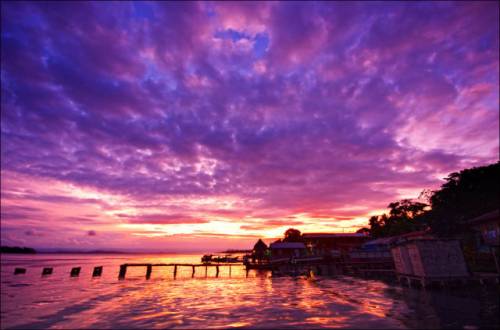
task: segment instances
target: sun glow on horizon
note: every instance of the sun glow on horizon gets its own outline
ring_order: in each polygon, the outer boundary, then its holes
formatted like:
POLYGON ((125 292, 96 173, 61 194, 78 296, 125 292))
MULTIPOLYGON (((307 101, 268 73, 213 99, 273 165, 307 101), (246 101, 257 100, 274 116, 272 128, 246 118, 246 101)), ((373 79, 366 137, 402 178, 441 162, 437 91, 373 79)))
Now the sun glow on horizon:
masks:
POLYGON ((449 173, 498 161, 499 138, 499 55, 498 6, 497 2, 431 3, 379 3, 372 6, 338 5, 334 2, 294 3, 281 2, 237 3, 190 3, 180 7, 171 2, 116 2, 72 2, 64 6, 35 2, 2 2, 1 147, 1 245, 74 248, 105 247, 145 249, 191 249, 195 246, 248 246, 259 237, 269 239, 280 237, 290 226, 304 232, 353 232, 368 225, 369 216, 385 213, 390 203, 405 198, 417 199, 423 189, 437 189, 449 173))

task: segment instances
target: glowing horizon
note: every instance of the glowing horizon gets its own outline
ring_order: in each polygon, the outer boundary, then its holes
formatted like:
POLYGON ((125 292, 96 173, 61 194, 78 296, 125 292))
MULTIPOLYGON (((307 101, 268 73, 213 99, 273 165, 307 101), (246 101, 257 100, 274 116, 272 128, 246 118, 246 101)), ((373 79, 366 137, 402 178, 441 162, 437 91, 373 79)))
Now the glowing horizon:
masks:
POLYGON ((416 198, 423 189, 439 187, 446 174, 466 168, 498 161, 499 43, 498 2, 341 3, 291 2, 227 3, 223 2, 21 3, 2 3, 1 245, 80 249, 173 250, 248 248, 259 238, 274 239, 291 227, 307 232, 352 232, 367 225, 369 216, 384 212, 390 202, 403 198, 416 198))

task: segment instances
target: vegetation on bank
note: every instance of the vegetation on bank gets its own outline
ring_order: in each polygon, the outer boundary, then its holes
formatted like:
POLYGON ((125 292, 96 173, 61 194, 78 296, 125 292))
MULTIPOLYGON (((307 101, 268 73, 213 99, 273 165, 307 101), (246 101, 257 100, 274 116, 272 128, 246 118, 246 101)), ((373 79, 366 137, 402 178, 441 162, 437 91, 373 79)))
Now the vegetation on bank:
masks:
POLYGON ((0 252, 3 253, 10 253, 29 254, 35 254, 36 252, 36 250, 32 248, 26 247, 13 247, 4 246, 0 247, 0 252))
POLYGON ((374 238, 387 237, 429 228, 437 237, 449 237, 461 235, 468 230, 466 221, 499 208, 500 194, 500 161, 486 166, 472 168, 449 174, 441 188, 435 191, 424 190, 420 197, 424 202, 406 199, 388 204, 389 213, 370 217, 369 222, 369 228, 362 228, 357 232, 367 232, 374 238))

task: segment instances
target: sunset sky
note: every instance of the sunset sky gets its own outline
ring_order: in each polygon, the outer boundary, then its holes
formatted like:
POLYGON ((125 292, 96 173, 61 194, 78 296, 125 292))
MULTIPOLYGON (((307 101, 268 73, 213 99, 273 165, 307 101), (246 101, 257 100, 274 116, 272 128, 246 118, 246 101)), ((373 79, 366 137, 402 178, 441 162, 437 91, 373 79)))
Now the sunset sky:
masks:
POLYGON ((369 215, 382 213, 390 202, 403 198, 416 198, 424 188, 438 188, 447 173, 499 160, 499 3, 477 2, 420 2, 198 3, 176 2, 1 3, 1 244, 47 248, 192 251, 251 247, 258 237, 277 238, 290 226, 305 232, 352 232, 367 224, 369 215))

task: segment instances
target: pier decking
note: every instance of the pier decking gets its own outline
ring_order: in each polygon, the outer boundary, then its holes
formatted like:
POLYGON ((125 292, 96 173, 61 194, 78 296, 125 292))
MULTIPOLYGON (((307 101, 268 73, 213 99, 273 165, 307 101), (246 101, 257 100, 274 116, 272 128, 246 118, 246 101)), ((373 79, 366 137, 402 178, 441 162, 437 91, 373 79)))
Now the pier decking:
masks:
MULTIPOLYGON (((403 274, 397 274, 394 269, 368 268, 370 269, 360 268, 346 270, 341 263, 325 263, 311 264, 287 263, 279 265, 281 267, 263 268, 266 270, 273 271, 273 276, 278 276, 289 275, 293 276, 302 275, 313 276, 311 275, 326 276, 349 275, 365 277, 393 279, 403 285, 411 287, 419 287, 425 289, 438 286, 442 288, 449 287, 476 285, 499 285, 499 277, 497 273, 473 273, 465 277, 425 277, 403 274)), ((233 266, 245 268, 246 277, 249 277, 249 271, 258 268, 248 267, 242 263, 199 263, 195 264, 187 263, 127 263, 119 265, 119 274, 118 278, 121 280, 125 279, 126 274, 128 267, 146 267, 145 279, 150 279, 153 271, 153 267, 173 267, 173 278, 176 279, 179 267, 187 267, 192 269, 191 277, 195 279, 196 269, 200 267, 205 268, 205 277, 208 277, 208 267, 215 267, 216 272, 214 277, 219 278, 220 267, 229 267, 229 277, 231 277, 231 270, 233 266)), ((103 273, 103 266, 94 266, 91 274, 92 278, 101 277, 103 273)), ((79 277, 82 267, 73 267, 69 273, 70 277, 79 277)), ((13 275, 22 276, 28 272, 26 268, 15 267, 13 275)), ((52 267, 44 267, 41 273, 42 277, 50 276, 54 273, 52 267)))
MULTIPOLYGON (((241 263, 219 263, 215 264, 207 263, 196 264, 178 263, 128 263, 120 265, 119 275, 119 279, 123 279, 125 278, 128 267, 146 267, 146 279, 150 278, 152 273, 153 267, 173 267, 173 275, 175 279, 177 276, 177 272, 179 267, 192 267, 192 277, 195 277, 196 267, 205 267, 205 277, 207 277, 208 271, 208 267, 216 267, 216 277, 219 277, 220 267, 229 267, 229 276, 231 276, 231 267, 239 265, 240 266, 244 265, 241 263)), ((248 276, 248 269, 245 274, 248 276)))

